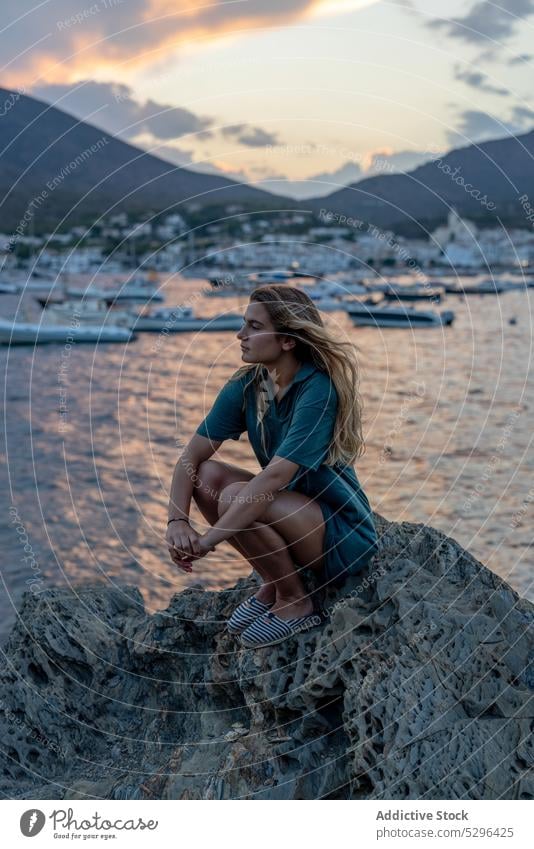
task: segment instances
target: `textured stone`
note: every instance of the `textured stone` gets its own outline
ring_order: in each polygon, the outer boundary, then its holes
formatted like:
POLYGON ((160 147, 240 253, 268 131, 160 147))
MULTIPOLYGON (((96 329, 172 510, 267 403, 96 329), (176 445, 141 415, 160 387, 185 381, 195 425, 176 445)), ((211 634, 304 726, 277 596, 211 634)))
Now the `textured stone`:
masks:
MULTIPOLYGON (((140 593, 133 587, 101 585, 27 595, 6 647, 0 683, 0 723, 2 738, 2 794, 11 798, 210 799, 423 799, 533 799, 533 672, 532 661, 534 608, 450 538, 425 525, 390 523, 376 516, 382 547, 364 574, 350 579, 342 590, 320 593, 329 620, 319 628, 263 650, 246 650, 223 628, 227 616, 255 588, 254 574, 224 592, 206 592, 196 585, 174 596, 167 610, 146 615, 140 593)), ((314 588, 314 576, 307 574, 309 589, 314 588)))

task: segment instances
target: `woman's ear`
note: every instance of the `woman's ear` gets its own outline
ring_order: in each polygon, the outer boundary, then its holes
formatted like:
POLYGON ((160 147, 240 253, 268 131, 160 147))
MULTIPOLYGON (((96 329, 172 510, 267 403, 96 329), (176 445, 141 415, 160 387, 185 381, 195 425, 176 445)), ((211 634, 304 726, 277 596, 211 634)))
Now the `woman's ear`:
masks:
POLYGON ((283 350, 287 351, 291 350, 296 347, 296 341, 293 337, 289 336, 284 336, 282 339, 282 344, 283 350))

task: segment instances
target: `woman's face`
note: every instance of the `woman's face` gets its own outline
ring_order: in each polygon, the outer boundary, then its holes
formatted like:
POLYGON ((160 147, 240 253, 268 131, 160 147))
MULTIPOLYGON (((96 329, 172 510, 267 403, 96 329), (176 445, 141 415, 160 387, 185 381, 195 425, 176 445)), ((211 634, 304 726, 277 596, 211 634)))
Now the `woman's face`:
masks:
POLYGON ((268 364, 276 361, 284 351, 290 350, 295 345, 294 341, 285 336, 277 336, 267 311, 263 304, 258 302, 250 302, 247 306, 244 316, 244 323, 237 336, 241 343, 242 360, 247 363, 259 363, 268 364))

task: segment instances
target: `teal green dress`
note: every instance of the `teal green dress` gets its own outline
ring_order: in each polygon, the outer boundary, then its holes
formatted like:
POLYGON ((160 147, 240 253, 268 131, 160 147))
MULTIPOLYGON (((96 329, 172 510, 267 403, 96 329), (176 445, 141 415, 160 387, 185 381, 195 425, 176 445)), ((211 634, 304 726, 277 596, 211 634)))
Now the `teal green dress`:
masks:
POLYGON ((262 446, 256 408, 255 388, 252 379, 252 373, 230 378, 220 391, 209 413, 195 432, 214 441, 230 439, 238 440, 243 432, 247 431, 252 448, 261 467, 265 468, 275 454, 298 464, 299 468, 285 489, 300 492, 315 500, 321 508, 325 524, 324 553, 324 581, 331 586, 341 587, 349 575, 357 574, 378 550, 377 535, 369 503, 352 466, 339 463, 329 467, 324 463, 332 440, 338 405, 337 391, 330 377, 310 362, 303 362, 280 401, 271 399, 263 419, 266 446, 262 446))

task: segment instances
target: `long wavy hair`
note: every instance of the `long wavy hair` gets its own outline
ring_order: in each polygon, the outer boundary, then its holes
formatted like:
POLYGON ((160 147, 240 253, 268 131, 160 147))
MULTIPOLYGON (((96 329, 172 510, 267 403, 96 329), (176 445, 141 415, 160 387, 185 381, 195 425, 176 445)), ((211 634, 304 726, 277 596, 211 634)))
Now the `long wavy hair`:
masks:
MULTIPOLYGON (((325 463, 331 465, 338 463, 351 464, 365 452, 362 425, 363 406, 359 388, 360 372, 355 352, 357 348, 354 344, 337 339, 324 324, 316 305, 304 291, 285 284, 273 284, 258 287, 250 294, 250 301, 264 304, 276 333, 292 337, 296 340, 295 355, 300 362, 310 362, 330 377, 338 394, 338 408, 331 445, 325 463)), ((257 415, 262 443, 265 449, 263 419, 270 399, 265 389, 265 367, 260 363, 243 366, 232 376, 236 379, 249 372, 256 391, 257 415)))

